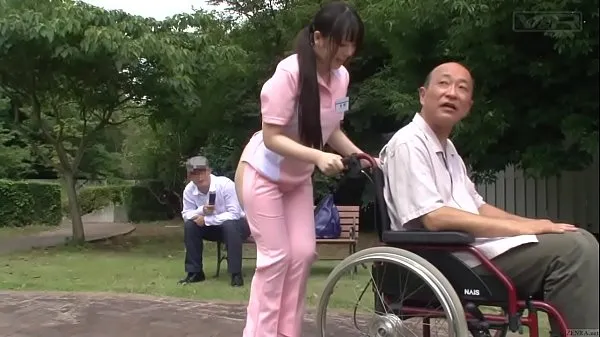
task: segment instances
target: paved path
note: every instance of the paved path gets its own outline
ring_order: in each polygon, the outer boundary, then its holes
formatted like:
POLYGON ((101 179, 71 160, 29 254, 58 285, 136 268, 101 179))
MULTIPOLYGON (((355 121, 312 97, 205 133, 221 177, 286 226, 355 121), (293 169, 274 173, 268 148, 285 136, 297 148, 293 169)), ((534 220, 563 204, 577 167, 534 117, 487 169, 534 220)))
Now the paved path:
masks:
MULTIPOLYGON (((13 252, 29 250, 33 248, 39 248, 55 246, 63 244, 72 236, 71 224, 66 222, 54 230, 18 237, 7 239, 0 239, 0 254, 12 253, 13 252)), ((116 236, 128 234, 135 230, 135 226, 129 223, 110 223, 90 222, 84 224, 84 230, 87 241, 94 241, 108 238, 116 236)))

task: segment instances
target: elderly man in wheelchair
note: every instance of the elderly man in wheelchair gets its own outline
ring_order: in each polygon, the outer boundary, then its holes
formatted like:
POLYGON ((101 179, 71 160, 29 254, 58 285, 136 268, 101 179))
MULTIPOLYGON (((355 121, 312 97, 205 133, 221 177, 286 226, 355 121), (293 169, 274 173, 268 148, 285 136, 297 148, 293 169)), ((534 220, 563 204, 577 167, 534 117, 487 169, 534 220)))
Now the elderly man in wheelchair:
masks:
POLYGON ((422 108, 408 125, 398 131, 380 152, 381 169, 370 170, 375 186, 376 222, 383 247, 372 247, 356 253, 332 272, 319 308, 318 324, 323 324, 325 310, 322 306, 332 291, 330 286, 343 268, 368 262, 372 264, 374 303, 379 320, 371 324, 370 337, 431 336, 432 322, 444 317, 449 326, 442 336, 466 337, 470 334, 475 337, 492 336, 491 331, 496 331, 496 336, 507 336, 508 332, 522 332, 523 327, 528 327, 530 337, 539 337, 538 310, 547 313, 553 337, 579 335, 576 331, 597 336, 599 325, 599 247, 595 237, 583 229, 543 219, 529 219, 510 214, 486 203, 478 193, 469 177, 464 163, 449 138, 454 125, 467 116, 472 104, 473 80, 469 71, 459 63, 445 63, 432 70, 419 92, 422 108), (415 334, 405 321, 419 317, 422 328, 415 334), (503 312, 489 313, 488 307, 497 307, 503 312), (409 272, 417 274, 416 278, 409 278, 409 272))

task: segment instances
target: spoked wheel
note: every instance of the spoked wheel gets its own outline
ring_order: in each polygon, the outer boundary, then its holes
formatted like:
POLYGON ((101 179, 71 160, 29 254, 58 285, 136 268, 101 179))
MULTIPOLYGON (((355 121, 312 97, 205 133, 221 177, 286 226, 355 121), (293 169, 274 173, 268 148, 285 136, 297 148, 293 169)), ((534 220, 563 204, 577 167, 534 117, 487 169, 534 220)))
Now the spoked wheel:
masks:
POLYGON ((357 252, 343 260, 330 274, 326 281, 322 296, 319 301, 317 315, 317 327, 320 337, 336 336, 340 333, 348 337, 462 337, 469 336, 465 314, 460 299, 447 279, 430 263, 414 253, 394 247, 374 247, 357 252), (382 274, 382 269, 394 271, 388 275, 382 274), (349 280, 341 280, 344 275, 349 280))

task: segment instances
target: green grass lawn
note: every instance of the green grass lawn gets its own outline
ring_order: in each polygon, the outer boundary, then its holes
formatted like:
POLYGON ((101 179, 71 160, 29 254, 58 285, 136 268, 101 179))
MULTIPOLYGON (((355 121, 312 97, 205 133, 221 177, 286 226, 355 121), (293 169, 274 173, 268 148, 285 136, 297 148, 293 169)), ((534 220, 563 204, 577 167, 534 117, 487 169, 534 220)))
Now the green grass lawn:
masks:
MULTIPOLYGON (((246 284, 243 288, 233 288, 229 286, 226 262, 221 265, 221 275, 218 280, 213 277, 216 270, 216 245, 208 242, 205 246, 204 268, 208 278, 206 282, 184 286, 178 285, 177 281, 185 276, 183 269, 184 253, 182 227, 166 227, 164 223, 139 225, 135 232, 129 236, 97 243, 87 244, 80 247, 70 246, 47 249, 39 249, 25 253, 11 254, 3 257, 3 262, 0 266, 0 272, 3 276, 0 285, 1 289, 22 290, 95 291, 104 291, 126 293, 136 293, 197 299, 246 302, 249 295, 249 287, 255 263, 254 259, 244 260, 244 273, 246 284)), ((329 273, 339 261, 319 261, 313 268, 307 295, 310 299, 310 305, 314 305, 329 273)), ((245 249, 246 257, 255 257, 254 246, 248 245, 245 249)), ((347 250, 343 247, 331 247, 329 253, 337 254, 340 249, 347 250)))
MULTIPOLYGON (((176 282, 184 276, 183 265, 184 253, 182 228, 176 223, 160 223, 138 225, 136 231, 128 236, 82 246, 69 246, 35 250, 25 253, 17 253, 3 256, 0 271, 3 277, 0 283, 0 288, 7 290, 29 290, 107 292, 130 293, 180 297, 184 298, 246 303, 249 296, 249 288, 255 263, 254 259, 244 260, 244 274, 246 285, 240 288, 230 288, 225 262, 221 267, 221 276, 218 280, 213 277, 216 270, 216 245, 208 242, 205 246, 204 268, 208 279, 204 283, 181 286, 176 282)), ((363 271, 353 278, 347 277, 331 299, 330 307, 345 311, 353 308, 362 289, 367 284, 368 274, 363 271)), ((308 305, 312 307, 316 306, 327 276, 339 261, 324 261, 320 260, 313 267, 307 290, 308 305)), ((323 257, 346 257, 347 246, 319 246, 319 254, 323 257)), ((360 303, 360 308, 372 309, 372 293, 369 288, 360 303)), ((361 235, 359 249, 373 245, 376 239, 373 235, 361 235)), ((249 244, 245 249, 245 257, 253 258, 255 254, 255 247, 249 244)), ((541 320, 542 331, 547 330, 547 320, 544 316, 541 320)), ((14 235, 20 232, 8 231, 0 236, 14 235)), ((20 234, 29 233, 25 228, 20 234)))

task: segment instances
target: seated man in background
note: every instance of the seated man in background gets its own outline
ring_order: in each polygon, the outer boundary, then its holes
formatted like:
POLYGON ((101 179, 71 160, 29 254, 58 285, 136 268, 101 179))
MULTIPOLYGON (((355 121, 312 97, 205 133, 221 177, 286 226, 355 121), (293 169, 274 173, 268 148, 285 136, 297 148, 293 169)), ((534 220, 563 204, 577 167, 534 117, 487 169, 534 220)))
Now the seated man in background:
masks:
POLYGON ((200 156, 187 159, 186 168, 189 181, 183 192, 183 203, 182 216, 184 220, 184 238, 186 250, 185 261, 185 269, 187 276, 180 283, 191 283, 205 281, 205 275, 203 269, 203 240, 216 241, 223 241, 227 247, 228 265, 228 271, 231 275, 231 286, 243 286, 243 280, 241 272, 242 266, 242 249, 243 241, 251 234, 243 211, 237 199, 234 182, 227 177, 212 175, 207 158, 200 156), (215 193, 215 200, 214 205, 209 205, 209 193, 215 193))
MULTIPOLYGON (((466 167, 449 137, 454 126, 468 115, 471 107, 474 82, 469 71, 458 63, 445 63, 437 67, 428 75, 424 84, 419 90, 421 111, 415 115, 411 123, 399 130, 382 150, 380 156, 385 179, 384 195, 393 230, 416 228, 425 228, 431 231, 460 231, 472 233, 476 238, 475 246, 513 280, 520 293, 533 294, 543 290, 545 301, 554 304, 564 317, 570 329, 597 329, 599 310, 599 247, 595 237, 585 230, 569 224, 557 223, 544 219, 530 219, 510 214, 486 203, 476 190, 467 173, 466 167)), ((457 253, 458 257, 478 272, 484 272, 484 267, 475 258, 457 253)))

